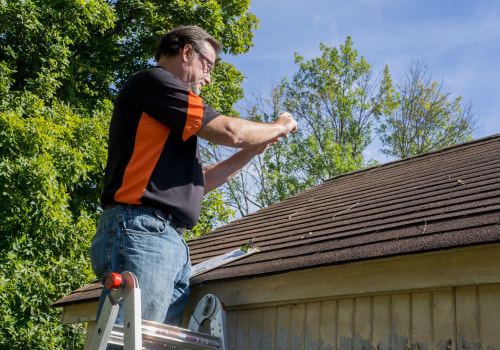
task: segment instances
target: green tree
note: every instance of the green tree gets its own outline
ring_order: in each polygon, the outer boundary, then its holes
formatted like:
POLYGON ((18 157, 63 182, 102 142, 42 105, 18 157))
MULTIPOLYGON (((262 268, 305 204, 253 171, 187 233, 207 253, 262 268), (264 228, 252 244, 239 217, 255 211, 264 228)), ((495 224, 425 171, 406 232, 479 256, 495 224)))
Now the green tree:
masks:
POLYGON ((91 272, 88 261, 88 248, 91 234, 95 229, 99 192, 97 188, 102 176, 106 142, 104 136, 111 105, 104 104, 87 113, 83 113, 63 104, 47 105, 38 97, 30 93, 25 93, 0 112, 0 177, 1 195, 0 208, 2 215, 0 219, 1 238, 0 308, 2 316, 0 330, 0 345, 14 349, 34 349, 73 348, 82 341, 80 333, 58 324, 59 312, 50 308, 50 304, 76 287, 91 280, 91 272))
POLYGON ((115 82, 114 48, 112 35, 116 18, 113 10, 105 1, 68 1, 48 0, 40 1, 21 0, 17 1, 0 1, 0 26, 2 35, 0 37, 0 60, 10 73, 11 84, 9 88, 11 92, 29 91, 45 101, 57 99, 68 103, 90 105, 103 98, 109 98, 111 94, 110 86, 115 82))
MULTIPOLYGON (((252 31, 257 27, 257 19, 248 11, 249 1, 199 0, 182 1, 96 0, 20 0, 0 1, 0 206, 1 262, 0 283, 0 348, 23 349, 70 349, 82 347, 82 331, 59 324, 60 311, 49 307, 52 302, 93 279, 88 257, 88 250, 99 213, 98 205, 106 157, 106 141, 108 125, 116 92, 131 74, 152 65, 152 58, 160 36, 174 26, 185 24, 199 24, 222 42, 226 53, 237 54, 247 51, 252 45, 252 31)), ((212 78, 213 83, 205 93, 207 100, 222 112, 230 114, 234 102, 242 96, 241 73, 228 63, 219 62, 212 78)), ((229 214, 214 191, 204 207, 208 216, 219 212, 229 214)), ((209 229, 211 224, 204 221, 205 229, 209 229)))
POLYGON ((274 87, 268 99, 257 98, 255 103, 246 111, 250 119, 268 122, 273 121, 281 111, 290 111, 298 122, 298 130, 286 140, 282 140, 253 161, 247 169, 232 180, 225 189, 229 197, 228 201, 243 216, 253 209, 264 207, 312 187, 331 177, 366 166, 362 152, 371 141, 372 126, 388 101, 387 94, 390 89, 387 85, 390 81, 388 71, 384 71, 383 79, 374 78, 370 65, 353 47, 352 39, 348 37, 343 45, 336 49, 320 44, 321 56, 307 61, 297 53, 294 57, 299 68, 290 81, 285 78, 274 87))
MULTIPOLYGON (((0 31, 0 61, 11 73, 12 83, 11 90, 22 91, 27 88, 45 99, 55 96, 68 103, 87 104, 106 98, 113 99, 117 91, 134 72, 150 67, 159 38, 171 28, 179 25, 194 24, 204 28, 222 43, 225 53, 236 55, 248 51, 252 45, 253 31, 257 26, 257 18, 248 11, 250 1, 201 0, 177 1, 151 0, 147 1, 131 0, 116 0, 112 1, 94 0, 83 1, 73 0, 15 0, 0 2, 0 31)), ((229 64, 220 62, 212 77, 214 83, 206 94, 211 104, 229 114, 232 110, 232 102, 242 97, 241 73, 229 64), (219 96, 227 96, 228 102, 219 96)))
POLYGON ((385 148, 381 151, 386 154, 400 159, 438 149, 465 141, 470 139, 475 126, 475 119, 472 109, 472 105, 463 103, 461 96, 452 99, 451 93, 442 91, 444 85, 433 82, 423 61, 417 61, 409 65, 405 77, 388 98, 389 109, 384 111, 385 116, 377 128, 380 138, 385 148))
POLYGON ((299 68, 290 83, 284 83, 283 108, 292 112, 299 124, 299 129, 286 151, 276 148, 277 156, 273 155, 274 150, 270 151, 267 169, 271 170, 267 175, 268 188, 272 194, 267 196, 273 200, 283 200, 282 194, 291 195, 316 185, 334 176, 357 169, 365 165, 362 153, 371 141, 372 126, 380 112, 383 94, 379 79, 374 78, 370 64, 355 50, 351 38, 347 37, 345 43, 336 48, 320 44, 321 56, 307 61, 296 53, 295 58, 299 68), (283 169, 283 163, 290 164, 283 169), (282 162, 283 157, 288 161, 282 162), (292 180, 288 179, 292 174, 292 180))

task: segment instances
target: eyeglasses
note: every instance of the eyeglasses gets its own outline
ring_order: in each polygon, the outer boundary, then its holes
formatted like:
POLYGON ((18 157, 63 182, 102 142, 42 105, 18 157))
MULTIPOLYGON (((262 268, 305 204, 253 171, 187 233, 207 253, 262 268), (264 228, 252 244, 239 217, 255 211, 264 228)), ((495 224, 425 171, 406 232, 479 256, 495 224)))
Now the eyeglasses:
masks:
POLYGON ((209 74, 213 71, 214 67, 214 62, 209 59, 209 58, 199 51, 195 49, 195 50, 206 62, 208 66, 207 73, 209 74))

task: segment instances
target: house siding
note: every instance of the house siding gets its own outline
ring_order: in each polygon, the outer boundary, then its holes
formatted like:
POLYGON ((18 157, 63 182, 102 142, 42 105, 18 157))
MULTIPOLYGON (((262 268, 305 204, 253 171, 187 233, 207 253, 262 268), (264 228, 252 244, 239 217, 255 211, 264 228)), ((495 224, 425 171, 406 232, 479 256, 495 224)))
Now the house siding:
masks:
POLYGON ((255 308, 232 309, 227 313, 229 342, 229 349, 248 350, 266 349, 315 350, 400 350, 415 349, 424 350, 437 349, 441 350, 500 349, 500 284, 487 284, 463 287, 423 290, 415 292, 335 298, 314 302, 295 303, 255 308))
POLYGON ((500 350, 500 243, 372 260, 291 272, 284 274, 264 276, 260 278, 227 281, 222 283, 204 285, 193 288, 187 315, 201 297, 208 292, 218 296, 227 306, 229 349, 246 350, 262 349, 267 350, 293 349, 326 350, 500 350))

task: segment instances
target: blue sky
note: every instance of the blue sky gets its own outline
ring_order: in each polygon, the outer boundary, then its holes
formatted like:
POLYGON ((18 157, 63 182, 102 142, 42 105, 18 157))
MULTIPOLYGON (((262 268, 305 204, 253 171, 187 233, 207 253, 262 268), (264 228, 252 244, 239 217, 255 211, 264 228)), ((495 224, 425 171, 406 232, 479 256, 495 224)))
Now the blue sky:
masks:
MULTIPOLYGON (((395 84, 401 79, 406 68, 412 61, 423 59, 427 65, 434 81, 443 83, 444 91, 451 91, 456 96, 461 95, 465 101, 471 101, 478 120, 473 138, 479 138, 500 132, 500 1, 496 0, 273 0, 252 0, 250 10, 260 21, 260 28, 255 32, 254 47, 245 55, 223 57, 243 73, 246 78, 243 86, 247 92, 268 92, 271 85, 285 76, 290 77, 298 70, 293 60, 295 51, 307 59, 320 56, 319 44, 323 43, 328 46, 337 47, 345 42, 347 36, 351 36, 355 48, 372 66, 373 70, 378 74, 387 63, 395 84)), ((374 143, 366 155, 382 162, 386 159, 376 150, 378 146, 374 143)))

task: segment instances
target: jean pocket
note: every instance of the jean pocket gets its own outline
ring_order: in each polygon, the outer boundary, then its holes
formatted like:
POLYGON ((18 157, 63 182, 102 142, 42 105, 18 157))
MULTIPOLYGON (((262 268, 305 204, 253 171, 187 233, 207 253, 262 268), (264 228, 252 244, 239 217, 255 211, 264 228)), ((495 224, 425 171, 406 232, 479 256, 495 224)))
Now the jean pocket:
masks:
POLYGON ((160 235, 166 232, 168 226, 166 221, 158 217, 153 214, 139 210, 135 210, 128 216, 126 226, 127 232, 140 234, 147 235, 160 235))

